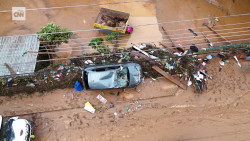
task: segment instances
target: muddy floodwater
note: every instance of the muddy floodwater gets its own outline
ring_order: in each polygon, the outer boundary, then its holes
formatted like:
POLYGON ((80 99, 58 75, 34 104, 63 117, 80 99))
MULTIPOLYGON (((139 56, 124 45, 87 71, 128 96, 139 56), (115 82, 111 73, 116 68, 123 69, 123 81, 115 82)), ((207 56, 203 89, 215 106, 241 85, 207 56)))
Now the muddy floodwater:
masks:
MULTIPOLYGON (((75 8, 69 8, 50 10, 45 10, 27 11, 25 21, 13 21, 11 17, 11 13, 0 13, 1 18, 0 25, 0 36, 18 35, 25 34, 32 34, 39 30, 41 26, 43 26, 52 21, 71 30, 86 30, 93 29, 93 25, 99 12, 101 7, 103 7, 130 13, 130 26, 150 24, 152 26, 140 26, 135 28, 134 33, 130 36, 123 36, 119 45, 122 48, 128 47, 132 43, 136 44, 144 42, 155 42, 156 44, 160 42, 168 46, 172 46, 172 44, 163 32, 162 27, 165 29, 172 40, 172 42, 181 41, 187 44, 199 44, 198 47, 202 48, 207 46, 203 34, 205 34, 210 41, 214 42, 214 46, 229 43, 225 40, 234 40, 230 43, 248 42, 250 28, 249 28, 250 16, 242 16, 223 18, 218 18, 217 21, 211 20, 198 20, 183 22, 174 22, 172 21, 178 21, 214 17, 227 16, 248 13, 250 12, 249 8, 250 1, 246 0, 206 0, 212 3, 211 4, 203 0, 154 0, 156 1, 142 2, 138 2, 122 4, 95 6, 91 6, 75 8), (221 36, 219 36, 207 28, 204 23, 215 26, 212 28, 218 32, 221 36), (188 29, 190 28, 199 36, 194 36, 188 29), (157 23, 162 23, 158 27, 157 23), (164 23, 166 22, 173 22, 173 23, 164 23), (241 40, 243 38, 246 40, 241 40)), ((74 5, 84 5, 113 2, 119 2, 118 0, 84 1, 77 0, 73 1, 66 0, 62 1, 56 0, 51 1, 47 0, 36 1, 32 0, 22 0, 13 2, 6 0, 2 0, 0 3, 0 10, 11 10, 12 6, 21 7, 26 7, 26 9, 31 9, 43 7, 56 7, 74 5)), ((60 54, 60 57, 75 56, 80 55, 83 53, 92 52, 96 51, 87 46, 91 38, 98 36, 105 36, 105 34, 101 34, 97 31, 86 31, 82 32, 76 32, 72 38, 77 40, 69 41, 75 45, 62 45, 59 47, 59 51, 64 51, 66 54, 60 54)))
MULTIPOLYGON (((176 87, 169 81, 163 78, 153 81, 147 78, 144 83, 139 85, 136 90, 128 89, 119 96, 108 94, 112 92, 116 94, 118 90, 104 91, 104 97, 116 106, 112 108, 108 105, 104 105, 95 98, 101 91, 85 91, 77 92, 73 89, 59 90, 43 93, 39 93, 32 95, 16 95, 11 98, 7 97, 1 97, 0 114, 10 116, 26 114, 30 118, 36 118, 35 141, 183 141, 250 141, 249 130, 249 117, 250 97, 249 93, 250 77, 249 71, 242 71, 234 60, 230 61, 219 73, 219 59, 215 57, 207 67, 208 74, 214 78, 208 82, 208 90, 198 97, 190 87, 187 91, 176 87), (82 109, 87 101, 100 108, 94 115, 82 109), (118 118, 113 114, 118 112, 118 118), (20 107, 13 109, 13 105, 20 107), (73 92, 75 99, 71 98, 73 92), (129 107, 131 111, 125 111, 129 107)), ((130 13, 129 25, 136 26, 132 34, 120 37, 119 48, 125 48, 131 46, 131 42, 135 44, 152 42, 159 46, 159 42, 171 48, 173 43, 180 43, 188 45, 195 44, 200 48, 208 48, 204 35, 212 42, 214 46, 220 45, 250 42, 250 16, 237 16, 235 15, 250 13, 250 0, 154 0, 154 1, 129 3, 112 5, 92 6, 51 10, 44 10, 26 11, 26 21, 13 21, 10 13, 0 13, 0 36, 32 34, 38 31, 41 27, 52 21, 72 31, 83 30, 89 30, 75 32, 68 44, 59 45, 59 51, 66 51, 58 57, 80 56, 84 53, 95 52, 88 45, 89 41, 94 37, 107 35, 96 31, 91 30, 98 14, 102 7, 118 10, 130 13), (170 38, 165 35, 164 28, 170 38), (211 31, 206 25, 216 32, 211 31), (220 16, 228 16, 223 18, 220 16)), ((48 7, 56 7, 76 5, 84 5, 117 2, 121 2, 121 0, 22 0, 15 1, 7 0, 0 0, 0 11, 10 10, 14 7, 25 7, 29 9, 48 7)), ((249 66, 248 62, 240 61, 244 64, 249 66)))

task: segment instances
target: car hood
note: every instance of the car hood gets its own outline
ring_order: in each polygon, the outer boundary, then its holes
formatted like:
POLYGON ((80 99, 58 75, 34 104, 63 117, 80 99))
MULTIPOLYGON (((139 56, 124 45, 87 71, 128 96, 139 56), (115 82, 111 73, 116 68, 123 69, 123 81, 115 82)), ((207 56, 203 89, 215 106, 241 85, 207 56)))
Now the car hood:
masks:
POLYGON ((129 87, 133 87, 137 85, 141 82, 141 74, 142 76, 141 71, 142 73, 141 68, 139 64, 133 64, 135 65, 130 65, 128 66, 130 79, 129 82, 130 80, 129 85, 129 87))

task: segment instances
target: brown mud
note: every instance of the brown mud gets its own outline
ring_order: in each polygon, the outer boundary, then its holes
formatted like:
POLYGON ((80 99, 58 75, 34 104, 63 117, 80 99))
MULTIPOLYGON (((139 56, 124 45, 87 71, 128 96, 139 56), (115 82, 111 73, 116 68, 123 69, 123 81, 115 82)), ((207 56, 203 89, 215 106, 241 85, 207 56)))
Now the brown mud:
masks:
MULTIPOLYGON (((104 106, 96 97, 102 91, 89 91, 75 92, 74 89, 62 89, 46 93, 38 93, 34 95, 27 95, 23 94, 17 95, 11 98, 5 97, 1 97, 0 114, 10 116, 27 114, 28 117, 34 116, 37 125, 35 131, 36 141, 153 141, 237 141, 250 140, 249 116, 250 98, 249 92, 250 78, 249 71, 240 69, 234 59, 231 59, 229 63, 225 63, 225 67, 219 73, 219 59, 215 57, 207 67, 208 74, 214 79, 208 81, 208 90, 200 95, 193 93, 194 89, 191 85, 186 91, 175 87, 172 83, 162 78, 155 81, 148 79, 135 89, 125 89, 126 94, 121 93, 119 97, 115 94, 120 90, 104 91, 104 97, 109 101, 104 106), (95 114, 91 114, 83 109, 84 105, 88 100, 97 110, 95 114), (70 98, 72 93, 74 94, 74 99, 70 98), (118 118, 114 116, 115 111, 118 115, 118 118), (125 111, 128 106, 130 111, 125 111), (116 95, 109 94, 111 91, 116 95), (112 107, 110 101, 115 105, 112 107), (14 106, 19 106, 19 108, 14 108, 14 106)), ((249 1, 245 0, 235 0, 228 12, 217 7, 202 0, 156 0, 153 2, 146 2, 104 6, 105 7, 131 13, 134 25, 158 22, 167 22, 202 18, 211 16, 215 17, 236 14, 249 13, 249 1)), ((49 22, 53 21, 71 30, 92 29, 92 25, 100 9, 99 5, 93 7, 71 8, 65 9, 27 12, 27 21, 11 21, 11 13, 0 13, 2 18, 0 26, 1 36, 35 33, 39 28, 49 22)), ((205 22, 213 23, 213 21, 202 20, 198 21, 166 24, 161 24, 159 27, 151 26, 144 27, 135 29, 140 32, 135 35, 140 35, 146 39, 139 40, 132 34, 128 42, 135 40, 139 42, 160 41, 162 37, 158 38, 145 38, 153 35, 158 36, 163 26, 170 36, 173 41, 180 40, 188 44, 205 42, 201 32, 205 32, 212 41, 224 41, 220 38, 201 25, 205 22), (201 27, 192 30, 199 35, 194 38, 192 34, 186 29, 201 27), (188 40, 194 41, 183 41, 188 40)), ((219 32, 229 40, 235 40, 247 37, 248 29, 249 24, 242 24, 227 26, 218 26, 222 25, 250 22, 249 16, 242 16, 240 17, 220 18, 216 21, 213 29, 218 30, 225 30, 219 32), (233 28, 243 28, 235 30, 226 30, 233 28), (227 32, 240 32, 235 34, 227 32)), ((0 2, 0 10, 9 10, 11 6, 24 6, 27 8, 48 7, 87 4, 111 2, 116 2, 116 0, 92 1, 61 1, 57 0, 51 1, 46 0, 42 1, 25 0, 14 2, 5 0, 0 2)), ((97 31, 75 33, 74 38, 87 38, 99 35, 97 31)), ((73 50, 68 49, 75 55, 83 53, 82 48, 73 50)), ((228 2, 220 0, 220 7, 228 9, 228 2)), ((73 43, 80 43, 84 46, 88 45, 88 40, 77 40, 73 43)), ((249 63, 239 59, 243 66, 249 66, 249 63)), ((166 45, 172 46, 166 37, 166 45)), ((208 47, 206 45, 197 47, 208 47)))

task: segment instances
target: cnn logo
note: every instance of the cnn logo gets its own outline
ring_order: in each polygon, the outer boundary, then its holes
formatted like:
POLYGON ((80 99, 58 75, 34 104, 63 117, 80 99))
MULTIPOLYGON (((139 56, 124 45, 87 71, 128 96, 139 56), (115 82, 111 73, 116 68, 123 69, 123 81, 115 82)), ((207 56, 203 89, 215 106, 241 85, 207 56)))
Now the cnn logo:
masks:
POLYGON ((25 7, 12 7, 12 20, 25 20, 26 18, 26 14, 25 7))

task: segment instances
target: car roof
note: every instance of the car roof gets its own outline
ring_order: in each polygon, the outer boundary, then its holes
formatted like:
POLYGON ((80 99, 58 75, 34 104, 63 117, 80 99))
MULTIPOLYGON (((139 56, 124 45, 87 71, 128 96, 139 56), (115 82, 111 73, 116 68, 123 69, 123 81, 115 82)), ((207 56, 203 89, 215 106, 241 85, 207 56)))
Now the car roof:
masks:
POLYGON ((115 70, 108 70, 99 72, 93 71, 88 71, 88 84, 90 89, 105 89, 114 88, 115 86, 115 81, 116 77, 115 70))

